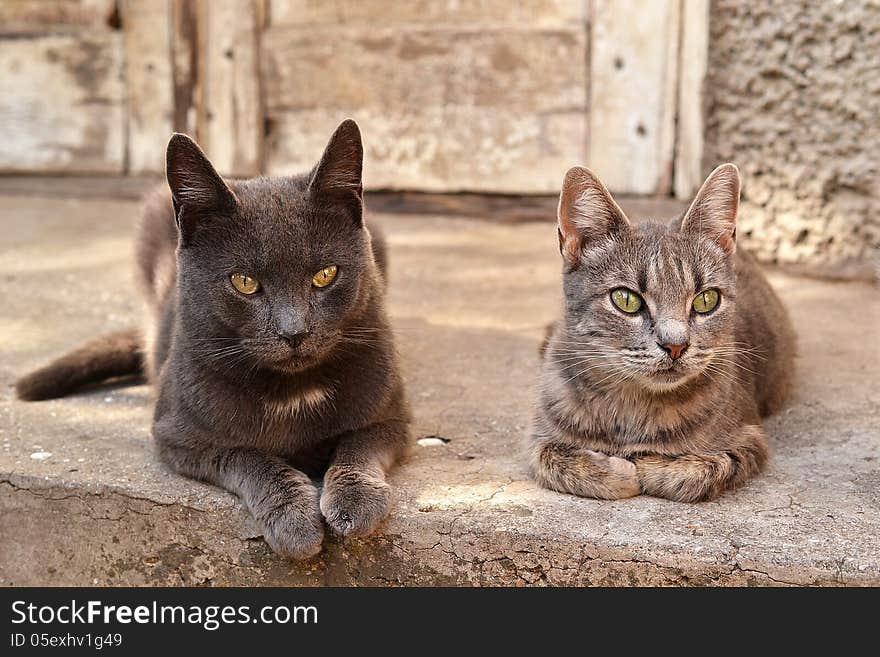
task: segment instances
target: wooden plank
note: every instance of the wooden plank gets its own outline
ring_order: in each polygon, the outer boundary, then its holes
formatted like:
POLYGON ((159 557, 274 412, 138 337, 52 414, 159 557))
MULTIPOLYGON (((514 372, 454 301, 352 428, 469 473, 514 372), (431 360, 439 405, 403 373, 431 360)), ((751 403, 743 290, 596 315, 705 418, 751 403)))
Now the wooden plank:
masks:
POLYGON ((305 109, 329 107, 419 110, 426 107, 504 107, 539 112, 585 107, 585 35, 582 29, 536 30, 526 27, 485 30, 420 28, 416 29, 343 27, 313 28, 269 28, 264 37, 264 71, 267 108, 305 109))
POLYGON ((263 39, 263 78, 269 136, 267 144, 267 170, 272 173, 300 172, 311 167, 338 122, 349 115, 359 121, 363 130, 367 161, 364 184, 373 189, 404 189, 430 191, 480 191, 506 193, 557 193, 566 168, 584 160, 586 135, 586 30, 580 23, 570 28, 534 29, 528 26, 498 26, 492 29, 365 27, 268 28, 263 39))
POLYGON ((3 128, 3 138, 0 142, 0 172, 122 172, 124 160, 124 97, 122 37, 118 32, 94 30, 86 33, 22 36, 15 38, 0 38, 0 124, 3 128))
POLYGON ((173 130, 174 106, 174 90, 171 59, 172 49, 171 35, 172 15, 171 0, 125 0, 121 6, 124 35, 128 97, 128 171, 136 174, 163 171, 165 146, 173 130))
POLYGON ((682 0, 682 27, 679 76, 678 114, 674 182, 674 193, 677 198, 688 199, 695 194, 703 180, 704 174, 702 166, 704 129, 703 112, 703 87, 707 70, 709 21, 709 0, 682 0))
POLYGON ((344 109, 318 108, 310 110, 279 111, 270 115, 270 130, 267 143, 267 172, 281 175, 307 172, 319 158, 328 138, 339 122, 348 116, 358 121, 364 135, 365 157, 364 185, 368 189, 381 189, 450 192, 469 191, 522 194, 558 193, 563 175, 571 164, 584 161, 585 117, 582 109, 541 113, 517 107, 421 107, 406 105, 385 110, 368 107, 344 109))
MULTIPOLYGON (((418 215, 437 215, 475 218, 502 223, 551 222, 556 224, 559 195, 512 195, 463 193, 455 194, 442 194, 415 192, 366 192, 365 205, 371 213, 418 215)), ((617 197, 628 217, 637 222, 646 217, 655 218, 671 218, 683 212, 687 206, 684 202, 671 198, 617 197)))
POLYGON ((668 194, 671 190, 673 160, 680 6, 679 0, 592 0, 591 38, 589 132, 589 165, 614 193, 668 194))
POLYGON ((199 14, 199 4, 193 0, 172 0, 172 59, 174 94, 174 105, 173 129, 197 138, 197 109, 200 103, 201 91, 200 77, 199 14))
POLYGON ((75 31, 85 27, 93 29, 108 29, 116 22, 116 0, 1 0, 0 5, 0 33, 16 34, 75 31))
POLYGON ((200 36, 203 92, 199 114, 198 136, 207 153, 221 173, 241 176, 254 175, 260 172, 263 135, 262 105, 260 95, 259 42, 263 21, 262 1, 256 0, 212 0, 204 3, 200 18, 204 27, 200 36))
POLYGON ((0 176, 0 195, 29 196, 72 199, 77 198, 99 198, 140 200, 146 193, 156 189, 160 184, 165 185, 164 181, 155 175, 145 176, 132 176, 116 174, 72 174, 56 175, 11 174, 0 176))
POLYGON ((422 25, 443 26, 455 25, 471 27, 482 25, 529 25, 533 27, 571 27, 572 23, 586 20, 587 0, 457 0, 449 1, 427 0, 321 0, 268 0, 268 23, 273 26, 282 25, 373 25, 385 27, 389 25, 422 25))

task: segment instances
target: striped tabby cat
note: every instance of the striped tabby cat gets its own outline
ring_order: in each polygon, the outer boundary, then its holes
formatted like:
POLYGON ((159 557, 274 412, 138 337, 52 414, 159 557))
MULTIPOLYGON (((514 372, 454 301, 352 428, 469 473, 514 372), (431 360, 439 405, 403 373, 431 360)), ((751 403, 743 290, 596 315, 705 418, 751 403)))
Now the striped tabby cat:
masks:
POLYGON ((615 499, 644 494, 690 502, 712 499, 756 476, 768 459, 768 444, 760 418, 779 409, 791 388, 795 337, 785 310, 751 256, 736 248, 736 220, 741 178, 736 167, 725 163, 711 174, 684 215, 669 224, 647 222, 632 225, 604 186, 588 169, 575 167, 566 174, 558 212, 559 245, 564 261, 563 285, 565 300, 563 318, 552 327, 544 346, 538 398, 528 452, 534 477, 544 487, 585 497, 615 499))

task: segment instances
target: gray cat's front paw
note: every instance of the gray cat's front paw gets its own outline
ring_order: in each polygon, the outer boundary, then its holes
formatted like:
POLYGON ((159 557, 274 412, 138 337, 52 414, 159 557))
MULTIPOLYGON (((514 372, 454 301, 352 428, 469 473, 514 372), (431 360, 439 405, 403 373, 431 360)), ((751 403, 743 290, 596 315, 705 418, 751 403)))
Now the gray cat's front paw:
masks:
POLYGON ((265 498, 259 508, 255 510, 255 516, 262 526, 266 542, 274 552, 282 556, 297 559, 305 559, 313 556, 320 552, 324 535, 323 521, 317 503, 317 490, 311 483, 305 484, 297 478, 287 482, 288 486, 279 489, 265 498))
POLYGON ((320 502, 320 508, 327 523, 340 536, 364 536, 373 532, 387 514, 390 506, 391 492, 390 486, 380 477, 346 467, 335 466, 328 469, 324 479, 324 487, 320 502))
POLYGON ((310 558, 321 551, 324 533, 320 515, 316 518, 304 518, 298 510, 283 510, 271 523, 264 523, 264 536, 267 543, 273 551, 281 556, 292 558, 297 560, 310 558))

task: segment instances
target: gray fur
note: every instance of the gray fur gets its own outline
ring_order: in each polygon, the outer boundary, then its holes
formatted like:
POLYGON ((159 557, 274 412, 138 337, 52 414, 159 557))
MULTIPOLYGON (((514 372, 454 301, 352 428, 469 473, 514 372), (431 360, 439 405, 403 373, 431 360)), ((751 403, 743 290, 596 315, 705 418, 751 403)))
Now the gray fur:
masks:
POLYGON ((751 257, 735 249, 735 224, 740 176, 733 165, 723 165, 709 177, 685 216, 669 223, 630 223, 599 180, 585 168, 574 168, 567 174, 560 200, 559 229, 565 303, 562 319, 552 328, 545 343, 533 429, 528 445, 529 461, 538 482, 550 488, 579 495, 612 499, 644 493, 685 501, 709 500, 753 477, 765 464, 769 452, 760 417, 780 408, 791 386, 795 337, 784 308, 751 257), (643 297, 643 308, 636 314, 623 313, 611 302, 611 290, 627 287, 643 297), (696 294, 709 288, 720 290, 721 300, 715 311, 701 316, 690 305, 696 294), (687 345, 680 358, 674 359, 665 345, 687 345))
POLYGON ((143 370, 158 391, 152 430, 160 458, 176 472, 215 484, 239 495, 262 527, 268 544, 280 554, 303 559, 320 551, 325 524, 342 536, 370 534, 388 513, 391 497, 385 474, 407 449, 410 417, 385 307, 386 251, 380 235, 364 224, 361 178, 363 152, 357 124, 344 121, 332 136, 319 165, 306 175, 224 182, 194 141, 180 134, 171 138, 167 155, 168 190, 158 191, 146 202, 136 245, 139 282, 151 314, 140 346, 132 330, 93 342, 20 381, 19 395, 33 399, 64 395, 85 384, 143 370), (261 291, 248 297, 237 291, 229 281, 232 273, 244 273, 261 281, 261 291), (312 286, 312 275, 328 265, 338 265, 337 279, 323 289, 312 286), (311 478, 323 478, 321 492, 311 478))
MULTIPOLYGON (((409 417, 384 303, 385 285, 363 217, 361 177, 362 153, 360 134, 353 121, 345 121, 334 134, 319 165, 308 175, 277 179, 260 179, 224 184, 195 144, 178 135, 168 147, 169 182, 180 228, 175 292, 163 293, 157 268, 170 261, 151 242, 150 234, 159 234, 170 218, 146 215, 141 242, 142 277, 159 326, 151 356, 159 387, 153 430, 161 458, 178 472, 222 486, 240 495, 263 527, 267 541, 276 552, 301 559, 320 551, 324 521, 341 536, 371 533, 388 512, 390 497, 385 475, 407 446, 409 417), (246 298, 228 283, 232 272, 244 272, 260 280, 262 291, 246 298), (338 277, 326 288, 313 288, 312 275, 326 265, 338 265, 338 277), (294 326, 305 337, 294 347, 278 337, 294 326), (324 473, 320 496, 309 475, 324 473)), ((175 248, 177 242, 166 239, 164 250, 175 248)))

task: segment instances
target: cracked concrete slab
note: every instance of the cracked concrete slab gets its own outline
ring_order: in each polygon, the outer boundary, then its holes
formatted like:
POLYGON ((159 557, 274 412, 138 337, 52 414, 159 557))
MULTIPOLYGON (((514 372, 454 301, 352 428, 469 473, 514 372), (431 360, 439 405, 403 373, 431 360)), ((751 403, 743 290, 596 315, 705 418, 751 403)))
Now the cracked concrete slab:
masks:
POLYGON ((615 502, 580 499, 536 488, 518 458, 520 439, 528 426, 539 339, 560 302, 555 229, 548 222, 510 225, 434 216, 381 215, 392 253, 391 307, 414 409, 416 438, 441 437, 414 446, 412 457, 394 473, 394 513, 376 537, 343 543, 331 538, 319 558, 300 564, 272 556, 237 500, 222 491, 169 474, 155 461, 149 437, 150 392, 145 386, 104 388, 61 400, 26 405, 13 399, 13 378, 84 339, 138 321, 141 306, 132 293, 130 232, 136 205, 130 200, 48 198, 0 195, 0 274, 6 291, 0 329, 0 585, 114 584, 361 585, 467 584, 491 585, 682 584, 880 584, 880 350, 880 291, 868 284, 828 282, 772 273, 800 332, 799 383, 790 407, 767 422, 775 453, 769 470, 748 487, 712 503, 689 505, 645 497, 615 502))

